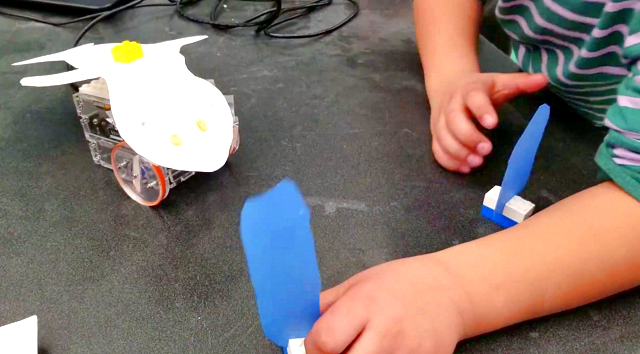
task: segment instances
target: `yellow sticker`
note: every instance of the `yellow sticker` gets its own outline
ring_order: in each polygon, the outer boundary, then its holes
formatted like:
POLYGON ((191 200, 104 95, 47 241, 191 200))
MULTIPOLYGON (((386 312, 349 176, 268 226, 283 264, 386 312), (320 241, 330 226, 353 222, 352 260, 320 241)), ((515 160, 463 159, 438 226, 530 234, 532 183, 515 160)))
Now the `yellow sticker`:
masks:
POLYGON ((141 45, 139 43, 131 41, 125 41, 113 47, 111 51, 113 59, 115 62, 127 64, 131 63, 143 57, 144 55, 141 45))
POLYGON ((205 132, 207 129, 207 124, 204 120, 200 119, 199 118, 196 122, 196 124, 198 128, 200 131, 205 132))
POLYGON ((181 146, 182 144, 182 140, 179 136, 174 134, 175 135, 171 135, 170 139, 171 143, 175 146, 181 146))

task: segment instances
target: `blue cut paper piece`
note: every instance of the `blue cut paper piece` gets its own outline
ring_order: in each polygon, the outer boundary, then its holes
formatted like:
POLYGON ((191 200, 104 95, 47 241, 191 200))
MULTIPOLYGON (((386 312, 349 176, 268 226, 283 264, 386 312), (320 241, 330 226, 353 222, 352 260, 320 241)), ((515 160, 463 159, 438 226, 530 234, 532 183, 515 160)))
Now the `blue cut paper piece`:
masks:
POLYGON ((262 327, 266 337, 281 347, 287 347, 289 339, 306 337, 315 322, 320 316, 320 302, 321 280, 315 250, 314 240, 310 225, 310 212, 300 191, 292 180, 285 179, 266 193, 250 198, 246 201, 240 216, 240 233, 255 294, 262 327))
POLYGON ((494 216, 494 210, 484 205, 483 205, 481 209, 481 215, 486 218, 492 221, 500 226, 504 228, 508 228, 516 225, 517 222, 507 217, 500 213, 494 216))
POLYGON ((502 213, 507 202, 520 193, 524 188, 530 176, 537 152, 550 116, 550 108, 547 104, 543 104, 538 109, 515 146, 510 156, 505 174, 502 182, 501 189, 493 216, 491 220, 496 221, 502 213))

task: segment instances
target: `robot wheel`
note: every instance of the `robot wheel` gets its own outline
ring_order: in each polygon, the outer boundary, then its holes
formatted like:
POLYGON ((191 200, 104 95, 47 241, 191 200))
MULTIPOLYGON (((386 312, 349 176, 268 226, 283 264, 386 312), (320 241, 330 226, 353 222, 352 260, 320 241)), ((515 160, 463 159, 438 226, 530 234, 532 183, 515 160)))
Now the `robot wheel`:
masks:
POLYGON ((161 203, 166 197, 170 190, 167 186, 167 178, 163 169, 159 166, 152 163, 136 153, 123 141, 114 146, 111 152, 111 165, 116 179, 121 188, 134 200, 140 204, 147 206, 155 206, 161 203))

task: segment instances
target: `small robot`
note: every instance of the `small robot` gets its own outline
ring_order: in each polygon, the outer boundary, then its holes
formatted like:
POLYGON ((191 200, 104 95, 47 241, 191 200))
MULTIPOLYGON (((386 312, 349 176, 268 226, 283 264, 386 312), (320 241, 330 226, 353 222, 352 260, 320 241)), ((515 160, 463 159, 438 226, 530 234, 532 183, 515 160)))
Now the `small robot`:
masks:
MULTIPOLYGON (((114 120, 110 104, 108 87, 106 81, 101 78, 82 85, 73 96, 76 110, 92 155, 93 161, 97 164, 112 170, 119 185, 134 201, 146 206, 155 206, 161 203, 167 196, 172 188, 194 175, 194 171, 177 170, 157 165, 133 151, 121 137, 114 120)), ((233 155, 239 147, 239 137, 238 118, 235 114, 234 103, 234 96, 226 95, 226 99, 233 117, 233 139, 229 152, 229 156, 233 155)), ((213 84, 214 80, 206 80, 213 84)))
POLYGON ((235 114, 233 96, 224 96, 211 80, 205 80, 196 76, 187 69, 185 57, 180 54, 180 49, 185 45, 203 40, 207 36, 195 36, 151 44, 142 44, 130 41, 119 43, 87 44, 64 51, 13 64, 22 65, 54 61, 66 61, 74 70, 56 74, 23 78, 20 82, 23 86, 44 87, 94 80, 81 86, 73 98, 94 162, 112 170, 119 184, 132 199, 145 206, 155 206, 162 202, 172 188, 199 172, 212 172, 220 169, 239 146, 238 119, 235 114))

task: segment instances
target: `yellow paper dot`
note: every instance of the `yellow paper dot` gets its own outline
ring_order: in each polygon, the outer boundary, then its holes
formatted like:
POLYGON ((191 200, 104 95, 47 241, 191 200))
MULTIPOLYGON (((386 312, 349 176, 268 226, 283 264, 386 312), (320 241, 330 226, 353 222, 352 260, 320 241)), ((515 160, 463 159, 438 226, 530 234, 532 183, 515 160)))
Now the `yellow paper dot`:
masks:
POLYGON ((207 129, 207 124, 204 120, 200 119, 199 118, 196 122, 196 124, 198 128, 200 131, 205 132, 207 129))
POLYGON ((179 146, 182 145, 182 140, 179 136, 174 134, 175 135, 171 135, 170 139, 171 143, 175 146, 179 146))
POLYGON ((141 45, 139 43, 131 41, 125 41, 120 44, 114 46, 111 50, 112 55, 115 62, 127 64, 131 63, 143 57, 144 55, 141 45))

